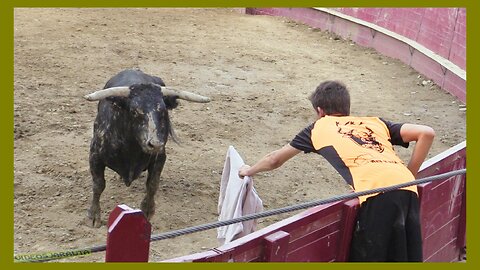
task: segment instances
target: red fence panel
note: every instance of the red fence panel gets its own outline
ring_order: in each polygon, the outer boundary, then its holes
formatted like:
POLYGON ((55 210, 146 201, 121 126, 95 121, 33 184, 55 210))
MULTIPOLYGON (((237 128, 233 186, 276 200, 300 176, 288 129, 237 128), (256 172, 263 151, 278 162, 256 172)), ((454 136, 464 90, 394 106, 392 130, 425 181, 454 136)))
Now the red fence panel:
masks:
MULTIPOLYGON (((358 206, 358 199, 314 207, 292 217, 281 221, 220 247, 204 252, 171 259, 164 262, 256 262, 260 261, 315 262, 347 261, 349 248, 358 206)), ((466 244, 465 240, 466 200, 466 175, 458 175, 445 180, 436 181, 418 186, 420 199, 420 210, 424 243, 424 260, 435 262, 458 261, 466 244)), ((426 161, 423 165, 418 177, 422 178, 464 168, 466 164, 466 143, 464 142, 426 161)))
POLYGON ((105 262, 148 262, 151 231, 151 225, 146 219, 142 211, 132 209, 125 205, 118 205, 112 212, 109 218, 106 253, 105 262))
MULTIPOLYGON (((420 208, 422 227, 424 261, 435 262, 458 261, 463 252, 465 246, 466 222, 466 175, 458 175, 445 180, 427 183, 418 186, 420 201, 420 208)), ((423 177, 436 174, 444 173, 449 171, 461 169, 466 167, 466 143, 464 142, 456 146, 427 161, 422 167, 418 177, 423 177)))
MULTIPOLYGON (((328 262, 347 261, 354 224, 358 207, 358 198, 314 207, 305 211, 224 245, 204 252, 171 259, 163 262, 277 262, 281 261, 296 262, 328 262)), ((422 225, 424 261, 433 262, 458 261, 463 254, 466 242, 466 174, 451 177, 447 179, 419 185, 420 211, 422 225)), ((147 261, 151 227, 140 210, 134 210, 122 205, 113 211, 110 217, 106 259, 107 262, 133 261, 147 261)), ((417 177, 421 178, 466 168, 466 141, 428 160, 423 165, 417 177)))
POLYGON ((287 261, 291 262, 298 261, 324 262, 335 261, 347 261, 352 232, 358 206, 358 200, 354 199, 315 207, 298 214, 224 245, 205 252, 189 255, 164 261, 168 262, 249 262, 272 261, 287 261))

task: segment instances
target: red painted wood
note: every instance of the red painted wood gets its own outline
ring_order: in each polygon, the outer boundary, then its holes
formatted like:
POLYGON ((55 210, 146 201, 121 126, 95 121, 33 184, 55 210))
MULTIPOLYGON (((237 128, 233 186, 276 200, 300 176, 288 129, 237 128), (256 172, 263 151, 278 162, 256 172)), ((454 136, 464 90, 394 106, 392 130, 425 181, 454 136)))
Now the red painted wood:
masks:
POLYGON ((422 194, 426 194, 422 198, 421 210, 422 214, 429 215, 435 212, 439 212, 439 209, 442 208, 441 214, 444 216, 449 215, 459 215, 462 202, 462 196, 465 188, 463 179, 456 179, 442 182, 441 185, 434 186, 433 188, 428 187, 419 187, 417 188, 426 190, 422 190, 422 194))
POLYGON ((148 262, 149 251, 151 231, 151 226, 141 210, 132 210, 128 207, 119 206, 112 212, 112 220, 115 215, 116 217, 108 228, 106 253, 105 262, 148 262))
POLYGON ((265 257, 264 261, 269 262, 282 262, 286 261, 287 254, 289 246, 290 235, 286 232, 282 231, 278 231, 265 237, 265 257))
MULTIPOLYGON (((458 175, 443 181, 439 181, 423 184, 418 186, 420 201, 420 208, 422 228, 424 261, 439 262, 457 261, 463 250, 466 245, 465 240, 465 217, 466 213, 465 209, 466 205, 465 197, 466 191, 466 175, 458 175)), ((460 169, 466 167, 466 147, 452 147, 456 150, 448 150, 433 158, 436 162, 419 172, 418 177, 425 177, 430 175, 434 175, 460 169)))
POLYGON ((344 222, 344 227, 340 237, 339 242, 337 253, 336 261, 340 262, 344 262, 348 261, 349 255, 350 245, 355 224, 357 212, 360 206, 359 202, 356 198, 355 200, 351 200, 346 202, 343 206, 344 216, 343 218, 344 222))
POLYGON ((458 228, 459 220, 459 215, 447 221, 442 227, 441 227, 433 233, 424 238, 424 242, 427 247, 425 254, 424 252, 426 258, 428 255, 436 252, 438 248, 440 248, 447 243, 457 239, 458 228), (427 248, 430 247, 430 250, 427 248))
POLYGON ((165 260, 162 262, 206 262, 210 259, 208 258, 214 257, 218 255, 217 253, 211 250, 209 250, 204 252, 192 254, 181 257, 182 258, 181 260, 178 258, 174 258, 165 260))
POLYGON ((457 242, 457 246, 461 249, 466 248, 466 193, 465 191, 462 195, 462 207, 460 211, 459 224, 459 228, 457 242))
POLYGON ((320 234, 318 233, 325 235, 338 230, 339 222, 342 218, 342 214, 341 209, 337 209, 340 210, 333 213, 327 214, 326 212, 325 216, 312 216, 308 219, 303 219, 299 220, 295 223, 295 227, 289 228, 289 232, 291 237, 292 248, 296 248, 298 245, 302 245, 302 242, 308 241, 308 238, 311 238, 311 235, 320 234))
POLYGON ((121 213, 125 211, 128 211, 135 210, 124 204, 121 205, 117 205, 111 213, 110 213, 107 224, 107 227, 110 227, 112 224, 118 217, 121 213))
POLYGON ((427 262, 454 262, 458 261, 458 252, 456 249, 456 245, 455 240, 452 240, 452 241, 439 248, 435 253, 427 257, 424 256, 424 261, 427 262))
MULTIPOLYGON (((305 249, 305 247, 309 245, 313 242, 317 240, 327 236, 331 242, 339 242, 341 230, 343 224, 338 220, 334 223, 332 223, 325 226, 320 227, 315 230, 305 234, 301 238, 295 239, 297 240, 290 243, 290 248, 293 250, 298 250, 305 249)), ((336 252, 336 249, 333 250, 336 252)), ((330 245, 333 246, 333 244, 330 245)))
POLYGON ((303 243, 304 245, 288 253, 287 261, 292 262, 325 262, 334 261, 336 257, 336 252, 338 249, 338 231, 334 231, 331 235, 327 235, 319 234, 314 237, 310 238, 310 241, 306 241, 303 243))
POLYGON ((259 238, 256 245, 254 246, 250 246, 250 248, 243 251, 244 252, 238 253, 235 251, 238 249, 233 249, 230 253, 230 258, 231 258, 233 262, 254 262, 263 261, 263 252, 265 247, 264 246, 261 242, 259 238))
POLYGON ((439 202, 439 205, 436 207, 432 207, 431 212, 425 212, 424 209, 421 209, 421 222, 423 225, 422 233, 424 238, 428 237, 440 229, 453 219, 459 218, 461 214, 462 204, 462 199, 460 195, 453 201, 449 201, 439 202))
MULTIPOLYGON (((253 262, 264 261, 274 249, 274 245, 282 248, 288 246, 284 260, 291 262, 297 261, 301 262, 312 261, 324 262, 335 261, 346 261, 358 207, 358 199, 333 203, 312 208, 227 244, 209 251, 172 259, 166 262, 190 261, 219 262, 253 262), (283 243, 275 242, 280 237, 283 243), (268 244, 265 239, 272 239, 268 244), (285 236, 288 233, 288 244, 285 236)), ((465 175, 451 177, 447 180, 428 183, 419 186, 420 208, 424 241, 424 261, 441 262, 457 261, 462 253, 465 246, 466 194, 465 175)), ((420 172, 417 177, 424 177, 466 167, 466 148, 464 144, 460 144, 425 162, 429 165, 420 172)))
POLYGON ((304 262, 307 257, 302 255, 308 255, 308 261, 336 261, 339 256, 344 260, 349 253, 344 251, 349 248, 352 228, 348 228, 348 224, 353 225, 355 217, 355 212, 358 205, 358 200, 354 199, 346 202, 338 202, 311 208, 301 213, 281 221, 255 232, 210 251, 185 256, 169 260, 166 262, 194 261, 195 262, 252 262, 265 261, 268 250, 265 239, 278 232, 282 231, 289 234, 288 251, 286 258, 287 261, 301 261, 301 255, 304 262))

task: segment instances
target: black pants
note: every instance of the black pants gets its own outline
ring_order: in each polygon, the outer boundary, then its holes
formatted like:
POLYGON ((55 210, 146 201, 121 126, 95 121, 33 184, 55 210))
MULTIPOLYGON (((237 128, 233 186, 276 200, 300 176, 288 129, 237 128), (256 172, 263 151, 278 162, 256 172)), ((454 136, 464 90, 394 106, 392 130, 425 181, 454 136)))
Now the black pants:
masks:
POLYGON ((351 244, 350 253, 350 261, 361 262, 379 262, 383 261, 400 262, 421 262, 423 258, 422 253, 422 242, 419 212, 419 203, 417 195, 413 192, 404 190, 393 191, 379 194, 373 197, 368 198, 361 206, 358 213, 351 244))

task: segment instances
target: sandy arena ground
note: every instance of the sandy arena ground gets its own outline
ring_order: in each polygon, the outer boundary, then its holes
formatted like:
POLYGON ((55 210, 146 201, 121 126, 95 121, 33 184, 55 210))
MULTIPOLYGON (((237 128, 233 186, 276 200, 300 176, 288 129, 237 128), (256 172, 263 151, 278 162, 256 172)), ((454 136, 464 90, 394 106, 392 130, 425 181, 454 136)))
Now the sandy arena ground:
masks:
MULTIPOLYGON (((249 164, 287 143, 303 128, 315 119, 307 97, 322 80, 339 79, 349 86, 352 98, 352 114, 384 117, 392 121, 422 123, 433 127, 437 134, 430 157, 466 139, 465 113, 460 102, 402 63, 332 35, 280 17, 253 16, 227 9, 15 9, 15 85, 14 96, 15 130, 14 153, 14 254, 35 253, 89 247, 106 243, 106 226, 97 229, 85 226, 85 218, 91 195, 91 180, 88 164, 88 153, 97 103, 84 100, 83 95, 102 88, 109 77, 126 68, 137 68, 163 78, 166 84, 211 97, 213 102, 206 104, 182 102, 170 115, 181 145, 170 142, 167 146, 167 161, 156 198, 157 210, 152 220, 153 234, 214 221, 218 218, 217 208, 220 179, 227 147, 232 144, 249 164)), ((254 182, 267 210, 345 193, 348 189, 342 180, 320 156, 301 154, 278 170, 258 175, 254 182)), ((157 261, 217 247, 216 230, 211 230, 151 244, 150 261, 157 261)), ((115 173, 107 169, 107 187, 101 198, 103 220, 116 205, 123 203, 137 208, 144 195, 145 175, 126 188, 115 173)), ((103 262, 104 252, 62 261, 103 262)), ((293 214, 259 220, 260 228, 293 214)), ((411 149, 398 149, 400 156, 407 162, 411 149)))

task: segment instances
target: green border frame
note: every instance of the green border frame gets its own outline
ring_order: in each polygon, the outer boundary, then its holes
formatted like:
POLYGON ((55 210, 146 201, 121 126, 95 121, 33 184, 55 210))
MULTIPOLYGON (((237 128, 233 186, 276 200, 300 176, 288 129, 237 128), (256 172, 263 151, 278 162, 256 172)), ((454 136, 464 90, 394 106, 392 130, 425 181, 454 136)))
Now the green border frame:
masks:
MULTIPOLYGON (((337 263, 333 264, 303 263, 270 263, 266 264, 258 263, 251 263, 247 266, 241 263, 231 264, 218 263, 214 264, 151 264, 131 265, 131 263, 117 264, 87 263, 57 263, 31 264, 13 263, 13 142, 13 58, 13 10, 17 7, 257 7, 261 6, 282 7, 322 6, 327 7, 353 6, 358 7, 467 7, 467 75, 469 79, 467 83, 467 103, 473 104, 472 102, 479 100, 477 92, 479 88, 479 57, 478 51, 479 45, 475 27, 479 25, 480 9, 479 1, 430 1, 405 1, 390 3, 375 0, 361 1, 343 0, 330 2, 308 1, 239 1, 229 2, 214 0, 201 1, 197 0, 169 1, 139 0, 131 1, 93 0, 80 1, 76 0, 65 1, 53 0, 45 0, 41 1, 27 0, 20 1, 4 0, 0 3, 0 53, 1 65, 0 80, 4 86, 1 91, 0 108, 5 132, 1 132, 2 152, 0 166, 1 177, 0 200, 4 214, 0 219, 0 265, 8 269, 20 269, 70 267, 80 268, 87 267, 129 268, 134 267, 201 268, 210 269, 228 267, 238 268, 249 267, 262 267, 283 268, 298 267, 307 268, 330 267, 342 269, 346 267, 365 268, 369 269, 386 266, 386 264, 349 264, 337 263)), ((479 205, 479 197, 474 193, 478 190, 478 175, 479 165, 477 149, 480 149, 476 140, 469 140, 467 150, 468 160, 467 164, 469 179, 467 193, 467 237, 468 241, 467 262, 455 264, 444 263, 426 264, 408 264, 408 267, 439 267, 458 268, 473 267, 477 269, 479 233, 478 212, 474 206, 479 205)), ((475 106, 469 106, 467 112, 467 138, 479 138, 475 117, 479 114, 479 108, 475 106)), ((388 267, 399 269, 407 266, 403 264, 388 264, 388 267)))

